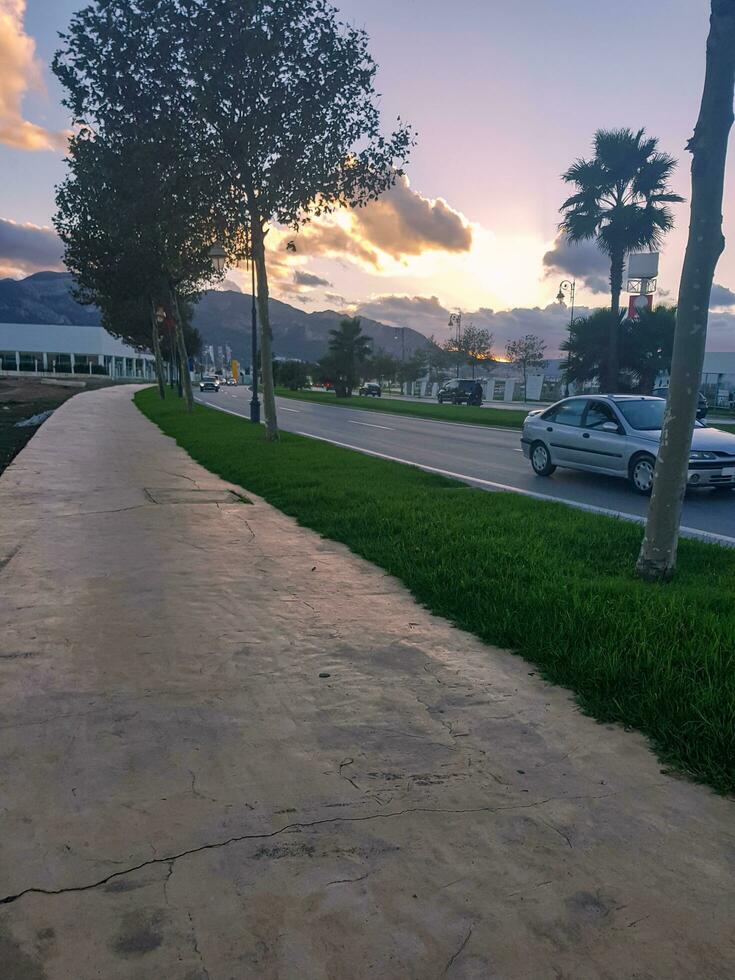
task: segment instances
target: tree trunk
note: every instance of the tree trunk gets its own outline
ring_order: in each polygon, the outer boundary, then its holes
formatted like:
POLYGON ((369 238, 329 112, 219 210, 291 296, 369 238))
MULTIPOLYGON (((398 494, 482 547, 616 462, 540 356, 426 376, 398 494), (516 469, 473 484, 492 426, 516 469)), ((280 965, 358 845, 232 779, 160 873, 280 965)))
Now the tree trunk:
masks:
POLYGON ((155 359, 155 370, 158 383, 159 393, 161 400, 165 400, 166 395, 165 384, 165 374, 160 342, 159 325, 156 316, 156 307, 155 302, 151 300, 152 347, 155 359))
POLYGON ((272 343, 272 334, 269 315, 269 293, 263 228, 254 195, 249 195, 251 203, 252 250, 257 274, 257 292, 262 381, 266 436, 267 441, 275 441, 279 439, 274 389, 272 343))
POLYGON ((171 284, 169 291, 171 310, 176 326, 176 346, 178 357, 181 387, 188 411, 192 413, 194 406, 193 392, 188 362, 188 356, 179 307, 176 288, 171 284))
POLYGON ((619 335, 620 313, 620 299, 622 287, 625 252, 616 250, 611 256, 611 271, 610 275, 611 293, 611 310, 612 316, 609 331, 607 376, 605 383, 605 390, 609 393, 616 393, 619 382, 619 335))
POLYGON ((669 580, 675 569, 681 513, 687 482, 691 444, 704 359, 709 303, 716 264, 724 248, 722 229, 722 202, 728 138, 733 121, 733 97, 735 93, 735 0, 712 0, 704 89, 699 118, 688 146, 693 155, 691 213, 688 241, 680 285, 669 394, 645 536, 636 568, 639 576, 648 580, 669 580))

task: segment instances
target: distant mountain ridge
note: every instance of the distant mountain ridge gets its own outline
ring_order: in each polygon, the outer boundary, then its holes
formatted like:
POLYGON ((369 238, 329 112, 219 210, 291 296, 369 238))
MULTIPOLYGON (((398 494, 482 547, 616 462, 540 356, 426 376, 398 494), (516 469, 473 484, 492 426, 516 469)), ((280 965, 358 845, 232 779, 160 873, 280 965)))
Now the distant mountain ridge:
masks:
MULTIPOLYGON (((79 305, 71 296, 72 278, 70 273, 40 272, 21 280, 0 279, 0 323, 38 323, 68 325, 100 325, 100 317, 97 308, 79 305)), ((216 346, 228 344, 242 364, 250 363, 250 349, 251 298, 249 294, 231 291, 211 291, 204 294, 195 311, 194 324, 201 333, 204 343, 216 346)), ((345 315, 332 310, 308 313, 271 298, 270 308, 274 355, 315 361, 326 352, 330 332, 345 315)), ((381 349, 400 357, 403 350, 402 330, 367 318, 361 318, 364 333, 373 339, 376 350, 381 349)), ((422 333, 405 327, 405 356, 428 343, 422 333)))

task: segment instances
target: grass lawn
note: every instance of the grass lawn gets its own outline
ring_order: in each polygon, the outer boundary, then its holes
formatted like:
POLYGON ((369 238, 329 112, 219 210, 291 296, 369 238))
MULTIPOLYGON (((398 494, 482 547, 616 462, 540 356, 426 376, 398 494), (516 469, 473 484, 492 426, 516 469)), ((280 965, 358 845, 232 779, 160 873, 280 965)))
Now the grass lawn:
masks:
POLYGON ((280 387, 276 389, 277 396, 306 401, 324 402, 333 406, 375 411, 448 421, 469 423, 499 427, 520 429, 528 413, 522 410, 483 408, 469 406, 439 405, 436 401, 417 402, 393 400, 386 396, 380 398, 355 396, 337 399, 334 393, 305 390, 296 392, 280 387))
POLYGON ((259 495, 306 526, 341 543, 400 579, 426 607, 489 642, 515 651, 539 667, 545 677, 574 691, 582 708, 603 722, 616 721, 646 733, 663 761, 724 792, 735 792, 735 551, 684 539, 676 581, 665 587, 638 582, 632 573, 642 534, 640 526, 510 494, 488 493, 442 477, 284 432, 280 444, 265 443, 263 430, 240 418, 198 406, 190 417, 176 398, 161 403, 154 388, 135 395, 139 408, 210 471, 259 495))

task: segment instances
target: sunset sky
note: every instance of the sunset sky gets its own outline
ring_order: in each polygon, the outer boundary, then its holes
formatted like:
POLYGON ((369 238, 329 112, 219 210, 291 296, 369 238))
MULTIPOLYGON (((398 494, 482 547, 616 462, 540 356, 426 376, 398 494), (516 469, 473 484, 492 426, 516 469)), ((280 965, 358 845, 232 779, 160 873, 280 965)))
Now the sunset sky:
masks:
MULTIPOLYGON (((308 226, 295 257, 286 255, 278 234, 273 236, 274 295, 306 310, 347 309, 444 337, 449 310, 462 309, 470 320, 494 330, 498 350, 508 338, 531 331, 546 336, 552 351, 563 334, 566 312, 552 305, 562 277, 577 275, 579 305, 598 306, 606 303, 606 260, 591 246, 572 251, 556 240, 559 205, 567 194, 559 176, 576 156, 588 154, 596 127, 643 127, 681 162, 673 183, 681 195, 689 197, 689 157, 683 150, 695 122, 702 91, 708 0, 556 0, 453 0, 335 0, 345 19, 367 29, 380 70, 378 82, 386 128, 400 115, 417 129, 419 140, 404 180, 382 201, 363 212, 308 226)), ((0 275, 19 277, 39 269, 60 268, 57 242, 50 230, 55 184, 64 176, 63 133, 69 121, 59 103, 60 90, 48 67, 61 32, 81 0, 0 0, 0 275)), ((735 347, 735 244, 725 252, 717 271, 709 347, 720 351, 735 347)), ((660 284, 665 300, 676 298, 689 208, 677 206, 677 225, 662 254, 660 284)), ((735 239, 735 159, 731 159, 725 206, 725 236, 735 239)), ((240 272, 228 277, 245 284, 240 272)))

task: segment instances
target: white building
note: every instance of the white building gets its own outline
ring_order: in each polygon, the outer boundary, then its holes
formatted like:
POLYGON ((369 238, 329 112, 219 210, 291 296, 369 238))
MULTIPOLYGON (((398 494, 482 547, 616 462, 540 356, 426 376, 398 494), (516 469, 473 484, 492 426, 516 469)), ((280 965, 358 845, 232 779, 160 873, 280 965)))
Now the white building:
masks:
POLYGON ((153 379, 155 375, 153 355, 147 351, 136 350, 115 338, 102 328, 97 326, 0 323, 0 374, 13 375, 33 373, 71 376, 88 375, 102 375, 117 379, 153 379))

